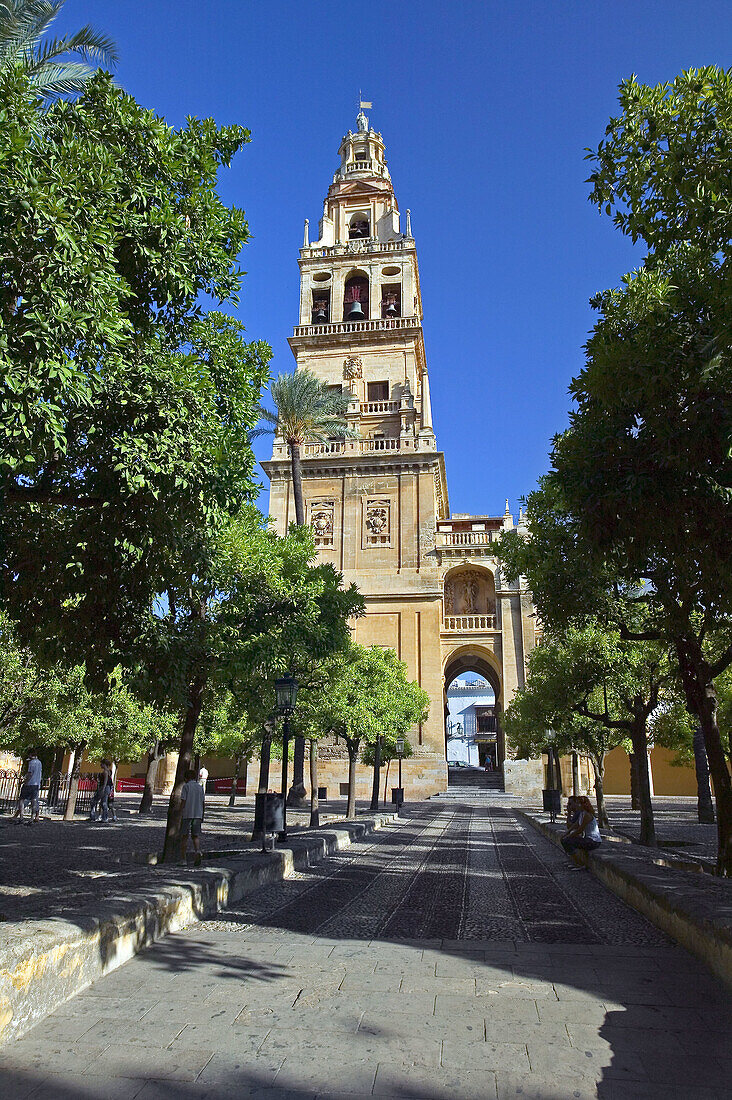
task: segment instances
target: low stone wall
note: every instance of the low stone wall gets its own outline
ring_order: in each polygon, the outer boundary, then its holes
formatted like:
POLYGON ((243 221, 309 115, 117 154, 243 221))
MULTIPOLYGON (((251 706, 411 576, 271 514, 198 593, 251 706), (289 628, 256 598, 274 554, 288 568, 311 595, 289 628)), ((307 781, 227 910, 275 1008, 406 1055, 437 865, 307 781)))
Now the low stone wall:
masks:
MULTIPOLYGON (((20 1036, 60 1005, 105 974, 119 966, 159 938, 212 915, 263 885, 280 880, 396 820, 393 814, 385 813, 354 821, 346 821, 288 840, 287 847, 263 854, 255 849, 227 854, 227 866, 208 866, 195 871, 169 870, 166 865, 146 872, 124 896, 113 898, 91 912, 80 909, 77 919, 10 922, 0 925, 0 1043, 20 1036)), ((221 854, 207 852, 207 858, 221 859, 221 854)))
MULTIPOLYGON (((717 879, 699 872, 687 872, 657 864, 640 856, 629 854, 627 845, 613 845, 590 852, 577 852, 574 858, 583 864, 611 890, 702 961, 725 983, 732 986, 732 889, 727 880, 717 879)), ((522 817, 559 847, 564 830, 561 826, 547 822, 528 812, 519 811, 522 817)))
POLYGON ((534 759, 512 759, 506 758, 504 762, 504 788, 505 792, 528 798, 540 798, 544 781, 542 758, 534 759))
MULTIPOLYGON (((402 761, 402 782, 405 792, 405 801, 411 802, 424 800, 437 793, 445 791, 447 787, 447 765, 445 759, 437 754, 416 752, 413 756, 402 761)), ((346 752, 342 756, 332 753, 327 757, 318 760, 318 786, 326 788, 328 801, 346 797, 348 778, 348 758, 346 752)), ((390 762, 387 780, 387 767, 382 765, 379 788, 379 796, 383 801, 385 785, 387 803, 391 802, 391 791, 398 786, 399 767, 397 759, 390 762)), ((373 769, 360 763, 357 768, 356 785, 356 796, 358 800, 370 799, 373 779, 373 769)), ((306 768, 305 784, 309 787, 309 779, 306 768)))

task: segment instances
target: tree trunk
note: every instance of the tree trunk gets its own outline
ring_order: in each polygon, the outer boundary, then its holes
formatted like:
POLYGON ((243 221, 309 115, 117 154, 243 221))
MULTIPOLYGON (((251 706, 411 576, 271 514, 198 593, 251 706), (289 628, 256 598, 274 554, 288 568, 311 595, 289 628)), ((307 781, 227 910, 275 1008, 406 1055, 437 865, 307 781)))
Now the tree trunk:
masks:
POLYGON ((345 738, 347 745, 349 760, 348 792, 346 814, 346 818, 351 818, 355 817, 356 811, 356 769, 359 741, 351 738, 345 738))
POLYGON ((320 826, 319 811, 318 776, 317 739, 310 739, 310 751, 309 755, 311 795, 310 802, 310 828, 316 828, 320 826))
POLYGON ((610 829, 610 824, 607 812, 604 794, 604 756, 600 757, 596 757, 592 754, 590 761, 593 768, 597 809, 598 814, 597 818, 599 827, 602 828, 610 829))
POLYGON ((648 758, 646 719, 644 717, 635 721, 631 730, 631 736, 637 769, 639 804, 640 802, 640 841, 641 845, 656 846, 656 837, 651 794, 648 758))
POLYGON ((704 658, 699 640, 692 635, 674 639, 688 707, 697 717, 703 733, 706 752, 716 803, 718 838, 717 873, 726 876, 732 875, 732 784, 718 725, 717 716, 717 696, 709 666, 704 658))
POLYGON ((287 804, 292 807, 301 808, 306 807, 306 790, 304 778, 305 740, 303 736, 297 735, 294 740, 293 765, 293 774, 292 783, 287 796, 287 804))
MULTIPOLYGON (((269 788, 269 777, 271 742, 271 735, 266 733, 261 743, 258 794, 262 795, 266 794, 269 788)), ((263 808, 263 800, 259 799, 259 805, 255 805, 255 814, 252 838, 252 842, 261 841, 263 834, 264 825, 263 808)))
POLYGON ((74 764, 71 777, 67 802, 64 813, 63 821, 73 821, 75 814, 79 783, 84 750, 87 744, 86 740, 82 740, 76 747, 74 755, 74 764))
POLYGON ((370 806, 370 810, 374 812, 378 811, 379 805, 379 790, 381 757, 381 737, 377 736, 374 748, 374 758, 373 775, 372 794, 370 806))
POLYGON ((384 809, 386 809, 387 803, 387 792, 389 775, 391 759, 390 758, 387 762, 385 778, 384 793, 383 801, 384 805, 384 809))
POLYGON ((197 673, 189 687, 188 700, 181 733, 178 761, 173 789, 170 796, 163 854, 163 862, 175 861, 179 856, 180 834, 180 826, 182 814, 181 792, 185 779, 185 772, 191 768, 194 736, 202 708, 206 677, 204 673, 197 673))
POLYGON ((573 793, 576 797, 580 794, 579 771, 579 766, 578 755, 576 751, 572 751, 571 755, 572 775, 572 785, 573 793))
POLYGON ((234 807, 237 793, 239 774, 240 776, 241 765, 245 755, 242 751, 236 756, 236 765, 231 787, 228 804, 229 807, 234 807))
POLYGON ((162 754, 160 751, 160 742, 156 741, 151 752, 148 753, 148 763, 146 773, 146 778, 141 800, 138 810, 138 814, 145 814, 151 812, 153 806, 154 794, 154 784, 157 767, 162 754))
POLYGON ((693 746, 697 787, 697 813, 699 823, 705 823, 714 824, 715 816, 710 786, 709 768, 704 741, 704 735, 701 726, 697 726, 693 736, 693 746))
POLYGON ((628 753, 630 775, 631 810, 640 810, 639 786, 637 761, 635 753, 632 752, 628 753))
POLYGON ((293 495, 295 508, 296 522, 298 526, 304 526, 305 522, 305 518, 302 485, 302 478, 300 448, 299 442, 292 440, 288 440, 288 446, 291 463, 291 470, 293 486, 293 495))

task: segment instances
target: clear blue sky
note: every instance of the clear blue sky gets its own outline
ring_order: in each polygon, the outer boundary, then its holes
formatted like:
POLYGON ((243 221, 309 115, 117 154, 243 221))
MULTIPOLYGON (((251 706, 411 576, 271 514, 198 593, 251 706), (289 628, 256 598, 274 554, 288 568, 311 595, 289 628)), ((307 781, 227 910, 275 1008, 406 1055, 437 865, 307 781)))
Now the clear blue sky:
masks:
MULTIPOLYGON (((566 424, 569 380, 582 367, 582 347, 593 319, 587 301, 594 292, 616 283, 637 258, 632 248, 588 202, 583 148, 596 145, 617 102, 617 83, 634 72, 645 82, 658 83, 693 65, 732 65, 732 7, 729 0, 379 0, 363 5, 323 0, 67 0, 61 29, 91 22, 117 40, 121 56, 117 79, 139 100, 178 125, 189 114, 243 124, 252 130, 252 141, 220 181, 224 198, 246 209, 253 238, 241 255, 247 275, 239 314, 252 338, 267 340, 274 348, 273 371, 291 370, 294 362, 286 341, 297 318, 298 283, 297 255, 305 216, 316 226, 343 132, 354 127, 358 91, 374 103, 370 123, 382 133, 401 210, 410 206, 420 265, 425 335, 438 444, 445 451, 452 512, 502 513, 507 496, 513 509, 546 468, 551 436, 566 424)), ((271 444, 258 440, 258 457, 265 458, 271 444)))

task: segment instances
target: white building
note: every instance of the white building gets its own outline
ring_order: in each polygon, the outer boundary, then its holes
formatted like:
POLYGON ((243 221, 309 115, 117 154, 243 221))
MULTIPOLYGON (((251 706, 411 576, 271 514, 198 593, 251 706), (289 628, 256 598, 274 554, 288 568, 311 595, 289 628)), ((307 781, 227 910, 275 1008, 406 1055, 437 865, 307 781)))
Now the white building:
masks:
POLYGON ((478 677, 471 678, 459 677, 452 682, 447 691, 446 739, 448 763, 460 761, 476 766, 484 766, 489 759, 494 769, 500 767, 503 761, 497 720, 494 690, 488 681, 478 677))

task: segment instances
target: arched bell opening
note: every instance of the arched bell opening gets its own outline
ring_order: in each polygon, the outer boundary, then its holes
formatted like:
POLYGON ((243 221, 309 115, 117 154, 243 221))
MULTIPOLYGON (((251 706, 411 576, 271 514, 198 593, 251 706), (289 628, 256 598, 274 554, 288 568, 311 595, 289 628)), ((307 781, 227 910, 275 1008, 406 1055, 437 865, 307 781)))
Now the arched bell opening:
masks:
POLYGON ((367 276, 360 274, 355 274, 347 279, 345 284, 343 317, 345 321, 361 321, 369 318, 369 282, 367 276))
POLYGON ((321 325, 328 324, 330 320, 330 289, 314 288, 312 294, 311 323, 314 325, 321 325))
POLYGON ((401 290, 401 284, 386 284, 382 286, 381 317, 385 319, 398 317, 402 316, 401 290))
POLYGON ((370 223, 368 215, 364 212, 355 212, 349 220, 348 231, 349 240, 370 238, 370 223))

